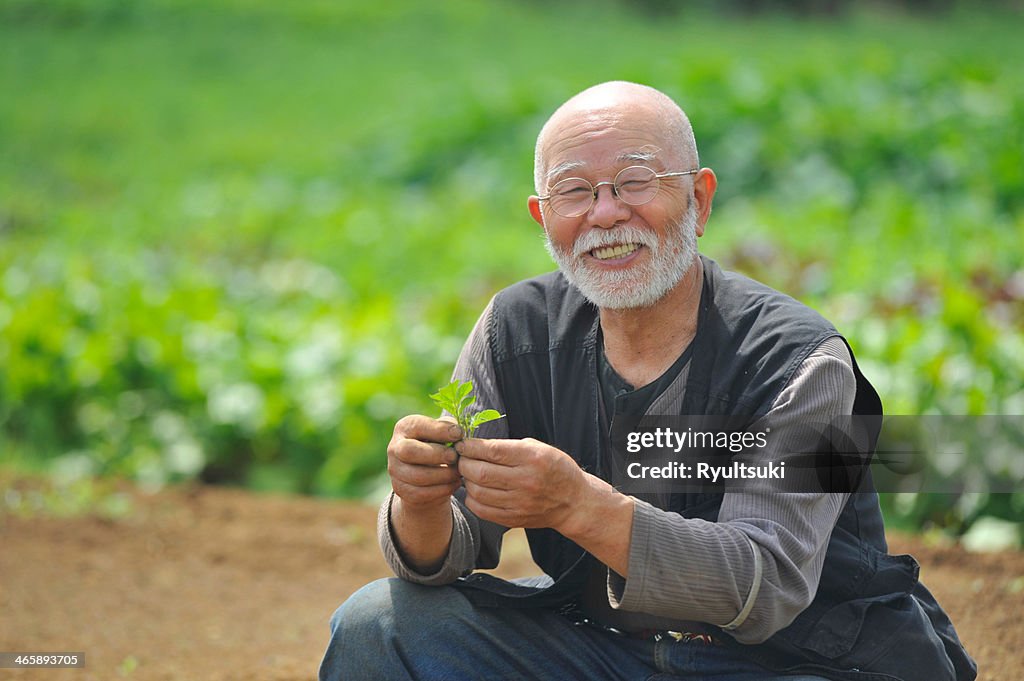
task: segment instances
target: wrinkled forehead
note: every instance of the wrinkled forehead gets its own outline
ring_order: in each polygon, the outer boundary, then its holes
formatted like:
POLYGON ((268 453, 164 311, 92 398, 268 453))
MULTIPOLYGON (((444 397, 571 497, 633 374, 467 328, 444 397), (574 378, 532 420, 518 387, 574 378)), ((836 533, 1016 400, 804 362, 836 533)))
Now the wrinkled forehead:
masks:
POLYGON ((662 125, 650 117, 613 109, 593 111, 570 112, 554 121, 546 132, 542 150, 546 164, 545 178, 550 182, 575 173, 602 173, 613 172, 632 165, 663 166, 669 162, 671 141, 667 139, 662 125))
POLYGON ((549 166, 545 174, 545 178, 550 185, 567 177, 589 176, 596 173, 600 174, 602 170, 615 174, 624 168, 632 166, 647 166, 661 171, 665 164, 661 160, 661 148, 651 145, 646 145, 638 149, 622 151, 610 158, 595 162, 579 159, 573 159, 558 161, 549 166))

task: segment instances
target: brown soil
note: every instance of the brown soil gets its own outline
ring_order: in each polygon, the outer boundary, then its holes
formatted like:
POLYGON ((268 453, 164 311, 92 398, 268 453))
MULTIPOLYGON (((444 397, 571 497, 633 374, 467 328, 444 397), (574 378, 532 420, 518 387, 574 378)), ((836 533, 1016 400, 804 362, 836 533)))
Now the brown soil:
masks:
MULTIPOLYGON (((95 514, 61 518, 0 512, 0 651, 82 651, 87 655, 85 669, 0 670, 2 679, 65 679, 286 680, 313 680, 327 636, 327 621, 334 608, 360 585, 389 573, 375 544, 375 508, 337 501, 264 496, 228 489, 192 487, 145 495, 133 493, 132 512, 114 521, 95 514)), ((1024 553, 972 555, 955 546, 929 546, 920 538, 890 537, 893 552, 911 552, 922 562, 922 577, 951 615, 965 644, 977 659, 984 679, 1018 678, 1024 670, 1024 628, 1019 619, 1024 607, 1024 553)), ((500 571, 506 575, 528 574, 534 569, 520 535, 509 543, 500 571)))

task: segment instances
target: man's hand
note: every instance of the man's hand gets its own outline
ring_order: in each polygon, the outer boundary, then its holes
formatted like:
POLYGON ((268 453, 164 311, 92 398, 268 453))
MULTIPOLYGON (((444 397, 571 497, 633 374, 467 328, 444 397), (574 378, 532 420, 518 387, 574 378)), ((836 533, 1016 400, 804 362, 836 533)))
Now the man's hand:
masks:
POLYGON ((445 445, 461 438, 462 434, 457 425, 450 421, 434 419, 419 415, 403 417, 396 425, 388 449, 388 471, 396 497, 391 506, 391 528, 398 549, 409 566, 424 575, 434 574, 441 567, 448 553, 453 524, 450 497, 461 484, 459 473, 455 465, 458 458, 454 449, 445 445))
POLYGON ((534 439, 479 439, 473 438, 457 443, 456 448, 462 458, 458 466, 467 491, 466 504, 478 516, 509 527, 548 527, 558 529, 570 522, 574 511, 579 507, 586 482, 584 473, 570 456, 556 448, 534 439))
POLYGON ((534 439, 482 439, 473 438, 456 443, 455 447, 461 456, 459 467, 467 493, 465 505, 479 517, 510 527, 552 528, 577 543, 623 577, 628 577, 628 558, 632 527, 633 499, 617 492, 606 482, 583 471, 569 455, 556 448, 534 439))
POLYGON ((447 508, 450 497, 461 484, 458 470, 454 465, 458 458, 454 449, 445 445, 461 440, 462 434, 457 425, 450 421, 430 418, 419 414, 403 417, 396 425, 388 448, 388 471, 395 494, 401 498, 405 508, 441 506, 447 508))

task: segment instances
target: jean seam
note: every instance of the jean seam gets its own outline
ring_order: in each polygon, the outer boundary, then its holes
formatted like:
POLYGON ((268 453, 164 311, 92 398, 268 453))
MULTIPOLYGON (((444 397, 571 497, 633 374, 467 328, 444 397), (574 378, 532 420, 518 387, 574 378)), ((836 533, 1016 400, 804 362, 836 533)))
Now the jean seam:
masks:
POLYGON ((668 673, 669 665, 671 658, 670 652, 666 641, 659 641, 655 643, 654 657, 655 667, 660 675, 668 673))

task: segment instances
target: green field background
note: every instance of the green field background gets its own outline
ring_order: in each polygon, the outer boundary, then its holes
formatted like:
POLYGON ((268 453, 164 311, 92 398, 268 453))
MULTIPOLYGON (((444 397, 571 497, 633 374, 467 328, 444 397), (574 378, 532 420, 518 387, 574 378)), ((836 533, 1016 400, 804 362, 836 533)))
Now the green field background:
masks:
MULTIPOLYGON (((721 185, 701 251, 817 307, 847 335, 890 414, 1024 414, 1024 51, 1021 13, 963 6, 925 14, 878 4, 832 16, 734 11, 605 2, 357 2, 0 0, 0 463, 9 469, 46 472, 62 483, 127 476, 149 487, 190 479, 316 494, 362 496, 380 488, 392 423, 405 413, 433 413, 427 394, 446 381, 463 340, 488 298, 503 285, 553 268, 524 203, 532 188, 532 143, 545 118, 568 95, 602 80, 627 79, 654 85, 677 99, 693 120, 703 164, 716 170, 721 185)), ((925 495, 908 492, 884 499, 889 522, 961 532, 980 516, 1024 519, 1024 494, 925 495)), ((1024 442, 979 445, 946 473, 1024 479, 1024 442)))

